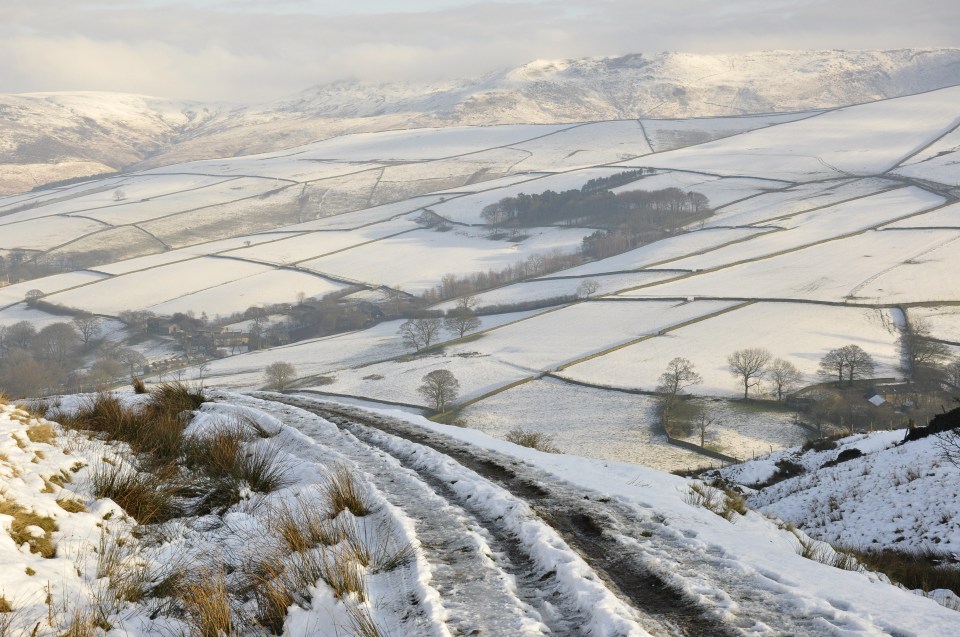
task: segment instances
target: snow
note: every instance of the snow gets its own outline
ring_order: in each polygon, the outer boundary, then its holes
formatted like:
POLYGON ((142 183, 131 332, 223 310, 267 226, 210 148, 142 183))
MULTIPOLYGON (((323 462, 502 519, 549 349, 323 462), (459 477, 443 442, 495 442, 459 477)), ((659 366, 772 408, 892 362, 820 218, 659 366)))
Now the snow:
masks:
POLYGON ((647 303, 601 301, 589 301, 547 312, 503 326, 486 333, 479 339, 447 347, 444 352, 446 356, 487 356, 531 372, 549 371, 608 349, 620 346, 674 325, 734 306, 734 302, 716 302, 678 303, 674 301, 655 301, 647 303))
POLYGON ((957 125, 955 104, 960 94, 960 88, 954 87, 923 94, 838 109, 799 121, 745 133, 735 137, 638 159, 625 165, 691 170, 726 175, 748 175, 795 181, 809 181, 855 175, 865 176, 883 173, 899 164, 904 158, 931 143, 957 125))
POLYGON ((96 272, 82 270, 40 278, 6 286, 0 288, 0 308, 19 303, 23 301, 27 292, 37 289, 48 295, 61 291, 70 289, 106 279, 106 275, 96 272))
POLYGON ((708 458, 682 448, 669 445, 665 436, 656 430, 655 399, 650 396, 590 388, 570 384, 547 377, 520 385, 467 407, 457 415, 467 427, 479 430, 490 436, 501 439, 514 427, 551 435, 554 444, 564 453, 596 459, 635 463, 665 471, 700 467, 709 464, 708 458))
POLYGON ((605 177, 624 172, 626 168, 605 168, 600 167, 577 170, 533 179, 512 185, 454 199, 429 207, 432 211, 444 218, 455 223, 476 225, 486 223, 481 214, 484 207, 508 197, 513 197, 521 193, 532 194, 552 190, 557 192, 572 189, 580 189, 587 181, 600 177, 605 177))
POLYGON ((951 204, 928 213, 918 215, 902 220, 885 225, 883 229, 906 228, 960 228, 960 204, 951 204))
POLYGON ((517 242, 489 239, 483 230, 456 229, 446 232, 421 230, 363 245, 328 256, 300 263, 300 267, 318 272, 375 285, 387 285, 400 288, 409 293, 419 294, 438 285, 440 277, 446 274, 462 276, 505 268, 536 254, 545 254, 554 250, 576 252, 588 230, 575 229, 545 228, 533 230, 528 238, 517 242), (429 259, 420 258, 424 254, 429 254, 429 259))
POLYGON ((631 159, 651 153, 651 149, 646 140, 643 129, 636 121, 629 120, 586 124, 575 126, 548 136, 511 146, 533 155, 517 164, 514 169, 533 171, 539 170, 552 171, 579 169, 631 159))
MULTIPOLYGON (((548 277, 516 283, 473 295, 479 307, 520 303, 566 296, 577 296, 580 292, 579 288, 586 281, 591 281, 599 285, 593 296, 603 296, 617 291, 666 280, 682 274, 678 272, 664 271, 640 271, 630 273, 584 277, 556 278, 548 277)), ((457 301, 447 301, 435 307, 446 310, 455 307, 457 301)), ((560 271, 556 277, 565 273, 560 271)))
POLYGON ((764 222, 861 197, 868 196, 893 187, 901 187, 899 183, 890 180, 874 178, 852 180, 842 179, 802 184, 774 192, 759 195, 743 201, 733 203, 721 208, 705 223, 705 227, 724 226, 760 225, 764 222))
POLYGON ((82 309, 95 313, 115 316, 124 310, 142 310, 203 290, 209 289, 270 271, 271 267, 234 260, 211 257, 203 257, 198 259, 180 262, 109 278, 97 283, 52 295, 47 298, 50 302, 82 309))
POLYGON ((204 312, 211 316, 218 314, 225 315, 242 311, 252 306, 282 303, 295 303, 299 294, 303 293, 308 297, 320 298, 326 295, 340 291, 346 288, 344 284, 304 272, 282 269, 246 276, 241 279, 216 285, 202 290, 149 306, 149 310, 159 315, 171 315, 175 313, 193 311, 198 315, 204 312))
POLYGON ((670 262, 669 267, 690 270, 706 270, 761 258, 877 227, 891 220, 907 217, 941 204, 944 198, 915 187, 907 187, 861 198, 803 213, 780 217, 769 221, 784 230, 753 237, 749 240, 714 250, 707 253, 670 262))
POLYGON ((908 318, 912 321, 919 319, 928 327, 932 336, 939 339, 960 343, 960 306, 952 305, 924 307, 912 307, 907 310, 908 318))
POLYGON ((679 119, 640 119, 641 123, 656 152, 664 152, 736 135, 749 131, 807 118, 817 112, 802 112, 767 115, 753 115, 738 117, 718 117, 679 119))
POLYGON ((697 395, 734 397, 743 390, 727 366, 727 356, 737 350, 751 347, 766 348, 776 357, 784 358, 798 367, 809 382, 815 379, 820 359, 831 349, 854 343, 872 355, 876 363, 876 377, 896 377, 900 361, 896 330, 897 318, 891 311, 794 303, 751 303, 599 357, 564 369, 560 375, 566 378, 604 386, 652 391, 670 360, 676 357, 689 358, 704 382, 687 390, 697 395))
POLYGON ((766 229, 740 228, 718 228, 720 229, 699 230, 680 234, 647 244, 627 252, 563 271, 551 276, 592 276, 603 273, 614 273, 663 265, 684 256, 696 254, 755 236, 770 231, 766 229))
MULTIPOLYGON (((650 569, 662 575, 700 604, 705 604, 730 624, 744 625, 751 634, 772 635, 784 633, 775 626, 790 625, 792 633, 819 635, 853 631, 866 635, 937 635, 954 633, 958 621, 956 612, 942 607, 930 598, 897 588, 875 574, 840 570, 803 558, 797 553, 798 539, 776 521, 753 512, 727 520, 686 501, 690 481, 636 465, 556 454, 547 454, 517 446, 472 429, 443 425, 395 410, 373 411, 522 461, 522 470, 534 476, 541 470, 593 499, 611 499, 630 512, 632 524, 642 526, 643 535, 634 539, 634 531, 612 521, 606 532, 621 535, 623 545, 646 556, 650 569)), ((390 443, 391 452, 402 453, 404 442, 390 443)), ((432 456, 427 449, 425 463, 429 468, 432 456)))
POLYGON ((2 233, 0 233, 0 249, 48 250, 69 242, 79 237, 102 230, 107 226, 103 224, 89 219, 54 216, 27 221, 2 225, 2 233))
POLYGON ((717 208, 745 198, 756 196, 765 192, 786 187, 790 183, 773 180, 741 178, 725 178, 716 176, 674 171, 666 171, 651 175, 646 175, 641 179, 610 190, 616 193, 639 190, 652 191, 670 188, 678 188, 684 191, 692 191, 707 195, 711 208, 717 208))
POLYGON ((952 230, 889 230, 869 232, 710 272, 701 273, 673 282, 667 282, 629 294, 638 297, 660 296, 681 297, 704 296, 711 298, 792 299, 841 303, 850 301, 887 304, 943 301, 955 298, 955 289, 948 278, 931 276, 953 260, 950 248, 960 236, 960 232, 952 230))

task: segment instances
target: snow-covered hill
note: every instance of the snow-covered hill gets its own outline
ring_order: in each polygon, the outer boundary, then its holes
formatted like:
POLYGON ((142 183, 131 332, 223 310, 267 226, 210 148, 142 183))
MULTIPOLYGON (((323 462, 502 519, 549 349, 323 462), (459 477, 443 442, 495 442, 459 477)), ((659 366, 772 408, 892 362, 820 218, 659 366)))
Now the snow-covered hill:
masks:
POLYGON ((617 119, 694 117, 806 110, 859 103, 936 89, 960 83, 960 49, 907 49, 890 51, 773 51, 736 55, 646 54, 572 60, 540 60, 476 78, 428 84, 339 82, 316 86, 288 98, 264 105, 231 107, 220 104, 178 103, 140 96, 88 93, 0 96, 0 193, 19 192, 50 181, 115 170, 139 163, 139 167, 166 165, 189 160, 271 151, 346 133, 432 126, 578 122, 617 119))

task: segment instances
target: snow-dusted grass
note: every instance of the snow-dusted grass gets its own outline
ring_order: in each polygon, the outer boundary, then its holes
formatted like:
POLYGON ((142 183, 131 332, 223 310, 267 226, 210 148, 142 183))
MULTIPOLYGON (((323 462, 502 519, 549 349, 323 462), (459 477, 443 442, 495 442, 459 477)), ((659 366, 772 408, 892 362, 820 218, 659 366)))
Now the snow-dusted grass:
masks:
POLYGON ((890 220, 908 216, 943 203, 944 198, 914 187, 908 187, 862 198, 813 211, 776 219, 771 222, 784 230, 754 237, 750 240, 706 253, 670 262, 668 266, 679 269, 696 270, 708 269, 758 258, 879 226, 890 220))
POLYGON ((894 167, 905 158, 946 132, 956 124, 956 102, 960 89, 954 87, 923 94, 838 109, 803 120, 746 133, 727 139, 638 159, 628 165, 694 170, 729 175, 749 175, 800 181, 855 175, 879 174, 894 167))
MULTIPOLYGON (((669 279, 682 274, 679 272, 657 271, 567 278, 545 278, 517 283, 473 295, 479 307, 518 303, 577 295, 581 293, 580 286, 586 281, 591 281, 597 284, 597 289, 593 296, 601 296, 625 289, 669 279)), ((446 310, 455 307, 457 300, 441 303, 436 307, 446 310)), ((562 276, 563 272, 552 276, 562 276)))
POLYGON ((95 284, 52 295, 47 299, 52 302, 82 309, 95 313, 115 315, 125 310, 136 310, 149 308, 190 294, 271 271, 271 267, 233 260, 206 257, 199 259, 181 262, 110 278, 95 284))
POLYGON ((637 181, 612 189, 616 193, 638 190, 650 191, 673 188, 701 193, 707 196, 712 208, 723 206, 732 202, 789 186, 789 182, 761 179, 739 178, 725 178, 707 175, 674 171, 663 171, 653 175, 648 175, 637 181))
POLYGON ((637 270, 654 265, 660 265, 675 259, 712 249, 770 231, 765 229, 741 228, 699 230, 681 234, 648 244, 627 252, 556 273, 552 276, 590 276, 603 273, 618 272, 629 270, 637 270))
MULTIPOLYGON (((337 370, 401 356, 408 352, 398 332, 402 320, 382 322, 369 329, 305 341, 285 346, 212 361, 206 375, 210 382, 218 386, 248 390, 261 388, 265 383, 263 375, 265 366, 278 361, 289 362, 295 366, 299 378, 328 374, 336 375, 337 370)), ((482 330, 535 315, 534 311, 480 317, 482 330)), ((316 389, 325 390, 330 386, 318 385, 316 389)), ((450 338, 449 333, 443 332, 442 338, 450 338)), ((388 368, 395 363, 384 363, 388 368)), ((375 372, 364 372, 361 377, 375 372)))
MULTIPOLYGON (((795 416, 792 412, 760 402, 745 402, 720 399, 703 399, 696 403, 708 417, 714 419, 714 423, 707 428, 705 439, 707 447, 738 458, 747 459, 804 443, 808 436, 808 432, 793 422, 795 416)), ((695 417, 692 424, 693 433, 687 440, 695 444, 701 443, 695 417)))
POLYGON ((663 152, 707 142, 770 126, 806 118, 814 114, 813 112, 766 115, 750 115, 738 117, 712 117, 681 119, 642 119, 641 122, 653 147, 656 152, 663 152))
POLYGON ((960 230, 892 230, 870 232, 810 247, 754 262, 734 266, 689 277, 631 293, 635 296, 693 296, 774 299, 800 299, 834 302, 856 301, 870 303, 904 303, 948 300, 956 297, 952 279, 933 273, 942 273, 944 265, 952 261, 951 249, 960 235, 960 230))
POLYGON ((583 168, 631 159, 648 154, 652 151, 645 138, 643 130, 637 121, 627 120, 595 123, 575 126, 552 135, 514 145, 511 147, 532 153, 531 157, 520 162, 513 169, 536 171, 541 170, 557 171, 583 168))
POLYGON ((920 319, 929 327, 931 336, 940 339, 960 343, 960 305, 951 305, 947 306, 921 307, 912 307, 907 310, 908 318, 912 321, 920 319))
POLYGON ((345 289, 348 285, 308 273, 283 269, 279 269, 252 275, 218 285, 157 304, 149 306, 150 310, 160 315, 171 315, 178 312, 194 311, 198 315, 204 312, 212 316, 217 314, 228 315, 260 304, 295 303, 300 293, 317 298, 345 289))
POLYGON ((51 294, 72 288, 107 279, 108 277, 101 273, 82 270, 63 274, 59 274, 5 286, 0 288, 0 306, 12 305, 24 301, 26 293, 32 290, 39 290, 46 294, 51 294))
POLYGON ((600 177, 605 177, 623 172, 628 169, 620 168, 590 168, 536 178, 513 185, 453 199, 430 207, 437 214, 455 223, 472 224, 485 224, 481 214, 483 208, 504 198, 513 197, 521 193, 529 194, 540 193, 550 190, 559 191, 581 188, 587 181, 600 177))
POLYGON ((52 216, 0 226, 0 249, 48 250, 75 239, 107 228, 104 224, 89 219, 52 216))
POLYGON ((750 505, 793 523, 812 536, 838 545, 856 547, 866 550, 888 548, 917 552, 926 549, 953 551, 960 543, 960 526, 956 521, 960 511, 960 497, 951 486, 956 480, 959 469, 945 459, 936 436, 896 446, 903 438, 903 430, 858 435, 842 439, 834 450, 802 452, 796 448, 779 452, 757 460, 723 470, 722 474, 732 480, 748 484, 767 479, 775 471, 775 463, 784 458, 805 468, 805 473, 765 488, 749 498, 750 505), (858 449, 867 455, 822 469, 825 462, 834 460, 840 452, 848 449, 858 449))
POLYGON ((509 431, 517 427, 547 435, 562 452, 595 459, 634 463, 666 471, 707 466, 710 459, 667 443, 666 437, 657 431, 655 419, 655 399, 649 396, 601 390, 568 384, 554 379, 547 378, 526 383, 468 406, 458 414, 467 427, 478 429, 495 438, 504 438, 509 431))
POLYGON ((481 354, 532 372, 549 371, 573 361, 625 343, 668 327, 733 306, 731 302, 710 302, 680 303, 673 301, 653 301, 648 303, 594 301, 577 304, 507 325, 484 334, 481 338, 446 348, 446 354, 468 356, 481 354))
POLYGON ((767 220, 771 220, 856 198, 871 195, 883 190, 900 186, 898 182, 877 178, 864 178, 855 180, 841 179, 799 185, 778 191, 764 194, 726 206, 719 210, 705 223, 705 227, 736 225, 760 225, 767 220))
POLYGON ((787 303, 755 303, 682 328, 565 369, 560 375, 576 380, 613 387, 653 390, 669 361, 675 357, 684 357, 692 361, 704 382, 689 389, 693 394, 734 397, 738 395, 738 382, 728 369, 727 356, 735 350, 752 347, 767 348, 774 356, 789 360, 803 372, 808 383, 817 382, 816 373, 820 359, 831 349, 855 343, 875 357, 877 377, 897 376, 900 357, 897 341, 896 320, 889 311, 787 303))
POLYGON ((960 228, 960 204, 953 204, 925 214, 919 215, 913 217, 888 224, 884 228, 928 228, 935 227, 960 228))
POLYGON ((228 256, 278 264, 288 264, 308 260, 392 235, 420 228, 413 220, 402 218, 392 221, 387 221, 352 231, 328 231, 311 232, 250 247, 227 251, 228 256))
POLYGON ((399 287, 410 293, 420 293, 437 286, 444 274, 467 275, 480 271, 499 270, 537 254, 543 254, 558 250, 569 253, 577 250, 588 230, 578 229, 544 228, 530 230, 530 236, 522 241, 490 240, 483 230, 454 229, 447 232, 424 230, 412 232, 357 247, 332 255, 300 263, 301 267, 325 274, 331 274, 366 283, 399 287))

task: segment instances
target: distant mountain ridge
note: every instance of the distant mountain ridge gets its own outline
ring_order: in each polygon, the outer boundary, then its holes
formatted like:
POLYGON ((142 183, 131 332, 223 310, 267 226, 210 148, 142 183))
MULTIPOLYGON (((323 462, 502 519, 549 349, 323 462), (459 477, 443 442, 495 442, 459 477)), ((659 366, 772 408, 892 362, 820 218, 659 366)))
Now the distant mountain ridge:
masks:
POLYGON ((144 166, 158 166, 187 160, 272 151, 340 134, 417 127, 519 123, 554 123, 619 119, 723 116, 829 108, 912 94, 960 84, 960 49, 906 49, 885 51, 770 51, 744 54, 700 55, 681 53, 639 54, 566 60, 540 60, 515 68, 494 72, 480 78, 423 84, 401 83, 379 84, 343 81, 315 86, 288 98, 253 106, 183 102, 123 94, 97 93, 55 93, 0 96, 0 193, 16 192, 61 179, 144 166))

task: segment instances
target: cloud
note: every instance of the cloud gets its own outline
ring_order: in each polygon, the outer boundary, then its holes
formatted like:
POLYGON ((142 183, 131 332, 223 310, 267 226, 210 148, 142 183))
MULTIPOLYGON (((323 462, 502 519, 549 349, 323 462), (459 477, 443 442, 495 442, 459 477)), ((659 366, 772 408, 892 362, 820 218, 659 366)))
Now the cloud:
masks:
POLYGON ((292 1, 279 4, 252 0, 36 0, 31 3, 0 3, 0 56, 12 61, 0 78, 0 92, 51 90, 108 90, 207 100, 257 101, 276 98, 322 82, 350 78, 374 81, 438 79, 471 76, 541 58, 571 57, 679 50, 698 53, 801 48, 891 48, 960 45, 960 36, 951 26, 960 23, 960 5, 942 0, 846 0, 842 3, 822 0, 656 0, 556 0, 500 2, 407 1, 402 12, 389 10, 393 3, 369 0, 327 11, 329 3, 292 1))

